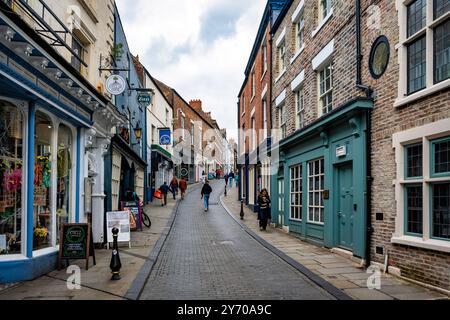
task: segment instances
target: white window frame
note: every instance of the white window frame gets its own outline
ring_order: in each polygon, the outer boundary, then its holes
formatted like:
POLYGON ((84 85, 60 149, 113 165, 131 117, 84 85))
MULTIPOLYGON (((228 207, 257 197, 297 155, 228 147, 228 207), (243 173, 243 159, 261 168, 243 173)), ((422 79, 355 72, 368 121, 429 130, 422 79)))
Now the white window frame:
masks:
POLYGON ((305 115, 304 94, 304 89, 302 85, 300 88, 295 91, 294 92, 295 100, 295 104, 296 124, 296 128, 297 130, 302 129, 306 126, 305 115), (300 121, 300 117, 302 114, 303 120, 304 121, 300 121), (299 109, 299 105, 301 101, 301 106, 299 109))
POLYGON ((319 117, 321 117, 327 114, 333 110, 333 100, 332 98, 331 106, 326 106, 327 109, 332 108, 326 112, 324 112, 325 107, 324 103, 324 99, 330 94, 333 94, 334 84, 333 78, 334 74, 333 69, 333 62, 331 59, 322 69, 318 70, 317 74, 318 92, 318 113, 319 117), (321 90, 321 77, 322 73, 326 72, 326 68, 331 68, 331 87, 327 89, 323 92, 321 90))
POLYGON ((185 141, 185 122, 186 120, 185 115, 180 109, 180 116, 182 133, 181 133, 182 135, 181 136, 183 141, 185 141))
POLYGON ((286 43, 285 39, 286 35, 286 27, 285 27, 279 36, 276 42, 277 54, 277 66, 278 76, 274 82, 278 82, 285 73, 286 71, 286 43))
POLYGON ((318 25, 314 31, 312 33, 312 37, 315 37, 318 33, 331 18, 333 14, 333 5, 332 0, 317 0, 318 1, 318 5, 317 18, 318 25), (326 1, 327 3, 327 7, 328 9, 327 14, 324 18, 323 14, 323 10, 324 8, 322 4, 322 1, 326 1))
POLYGON ((191 126, 190 129, 191 141, 191 145, 194 146, 195 146, 195 125, 193 121, 190 122, 191 126))
POLYGON ((304 165, 300 164, 289 167, 290 171, 290 209, 289 216, 291 221, 297 221, 301 222, 303 217, 303 175, 302 177, 303 171, 303 166, 304 165), (295 205, 293 202, 293 196, 300 196, 300 205, 295 205), (299 191, 292 191, 293 183, 299 183, 299 191), (299 170, 298 176, 295 176, 295 169, 299 170), (294 217, 296 212, 298 214, 298 218, 294 217), (297 212, 294 211, 297 210, 297 212))
POLYGON ((268 41, 264 40, 261 48, 262 60, 262 72, 261 81, 263 80, 266 73, 268 69, 268 55, 267 46, 267 42, 268 41))
POLYGON ((256 141, 256 121, 255 116, 256 115, 252 114, 251 121, 251 149, 252 151, 256 149, 257 142, 256 141))
POLYGON ((393 107, 399 107, 425 97, 429 95, 447 88, 450 86, 450 78, 435 84, 434 81, 434 29, 444 21, 450 17, 450 11, 435 20, 434 17, 434 0, 427 0, 427 8, 426 27, 408 38, 407 7, 414 1, 410 0, 396 0, 399 20, 399 43, 396 47, 398 51, 399 77, 398 96, 393 107), (424 89, 408 95, 408 67, 407 63, 408 59, 408 45, 418 38, 425 34, 426 38, 426 85, 424 89))
POLYGON ((278 107, 279 116, 280 128, 280 140, 285 139, 287 136, 287 118, 285 114, 285 105, 284 103, 278 107))
MULTIPOLYGON (((316 179, 320 179, 322 176, 325 180, 325 164, 324 167, 324 172, 320 172, 319 174, 315 174, 311 175, 310 172, 310 166, 320 161, 324 162, 325 160, 324 157, 309 161, 307 164, 307 175, 308 179, 307 183, 308 187, 307 189, 308 195, 308 204, 307 221, 311 224, 324 225, 325 210, 324 206, 324 202, 322 199, 322 207, 319 202, 319 206, 310 203, 310 192, 311 194, 310 185, 310 178, 316 179), (320 209, 321 215, 319 212, 319 221, 315 221, 314 217, 310 220, 310 209, 320 209)), ((323 198, 324 189, 320 189, 316 190, 313 190, 314 196, 315 198, 315 193, 319 193, 323 198)))
POLYGON ((268 110, 267 97, 265 97, 262 99, 263 113, 263 137, 264 141, 268 136, 268 131, 267 133, 268 127, 268 116, 267 118, 268 110))
POLYGON ((430 203, 431 189, 435 183, 450 181, 450 177, 436 178, 432 178, 431 171, 430 155, 433 140, 445 137, 450 136, 450 119, 445 119, 439 121, 405 131, 397 133, 393 135, 393 144, 397 166, 397 178, 394 182, 395 186, 395 195, 397 206, 397 213, 395 219, 395 232, 391 240, 392 243, 433 250, 450 253, 450 241, 446 240, 433 239, 431 233, 431 227, 432 223, 431 218, 431 207, 430 203), (405 188, 411 184, 415 185, 422 184, 423 188, 423 233, 422 237, 407 235, 405 228, 405 192, 405 188), (406 146, 416 143, 422 143, 423 147, 423 178, 417 179, 405 179, 405 166, 407 165, 404 160, 406 155, 406 146))
POLYGON ((256 94, 256 80, 255 65, 253 65, 251 72, 251 84, 252 96, 251 100, 252 102, 256 94))

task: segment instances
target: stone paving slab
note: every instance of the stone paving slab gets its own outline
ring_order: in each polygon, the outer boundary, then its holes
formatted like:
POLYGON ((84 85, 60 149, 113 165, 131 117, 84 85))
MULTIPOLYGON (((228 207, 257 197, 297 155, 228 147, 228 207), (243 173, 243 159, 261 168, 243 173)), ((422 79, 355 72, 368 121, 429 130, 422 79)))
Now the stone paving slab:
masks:
MULTIPOLYGON (((287 233, 283 230, 271 227, 265 232, 260 232, 256 215, 249 209, 244 206, 245 220, 241 222, 253 232, 273 246, 304 266, 353 298, 360 300, 390 300, 394 299, 417 300, 449 299, 449 297, 440 293, 423 287, 388 274, 382 274, 381 281, 381 290, 369 290, 367 287, 367 281, 371 274, 367 273, 354 262, 330 250, 303 241, 287 233)), ((239 221, 240 203, 237 199, 238 195, 236 189, 230 191, 227 197, 223 197, 222 201, 228 212, 233 215, 239 221)))
POLYGON ((81 269, 81 290, 68 290, 66 281, 70 275, 64 270, 51 272, 47 275, 34 280, 0 288, 0 300, 118 300, 124 300, 126 294, 138 273, 144 265, 161 235, 165 230, 173 209, 176 203, 170 198, 167 207, 161 207, 159 201, 144 207, 152 222, 150 229, 144 227, 143 232, 132 232, 132 248, 122 244, 119 249, 122 265, 120 281, 111 281, 110 265, 111 250, 96 250, 97 265, 90 267, 87 272, 84 268, 84 261, 74 261, 72 265, 78 265, 81 269))

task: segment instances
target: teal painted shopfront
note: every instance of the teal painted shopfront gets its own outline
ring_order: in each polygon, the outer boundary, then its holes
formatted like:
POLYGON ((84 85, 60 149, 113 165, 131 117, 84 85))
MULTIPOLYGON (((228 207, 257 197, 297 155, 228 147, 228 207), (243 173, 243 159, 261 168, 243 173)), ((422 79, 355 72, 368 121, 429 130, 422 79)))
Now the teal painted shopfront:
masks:
POLYGON ((277 200, 273 208, 274 212, 273 217, 277 224, 287 229, 300 238, 327 248, 341 248, 352 252, 356 257, 366 257, 367 220, 367 141, 368 115, 373 106, 372 100, 357 99, 335 110, 303 129, 281 141, 279 145, 280 159, 278 177, 272 180, 272 196, 277 200))

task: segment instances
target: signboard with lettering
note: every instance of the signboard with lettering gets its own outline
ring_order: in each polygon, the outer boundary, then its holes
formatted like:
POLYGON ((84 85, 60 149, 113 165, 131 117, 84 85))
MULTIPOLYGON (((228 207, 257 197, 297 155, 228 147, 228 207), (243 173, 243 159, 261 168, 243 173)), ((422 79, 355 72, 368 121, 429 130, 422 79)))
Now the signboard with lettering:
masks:
POLYGON ((159 129, 159 141, 160 145, 170 145, 171 143, 171 132, 170 128, 163 128, 159 129))
POLYGON ((140 106, 144 108, 149 106, 150 105, 152 101, 152 97, 150 93, 146 92, 142 92, 137 95, 137 101, 140 106))
POLYGON ((124 211, 128 211, 131 213, 130 216, 130 227, 132 231, 134 231, 138 229, 142 230, 141 220, 141 209, 140 205, 138 201, 128 201, 122 203, 122 210, 124 211))
POLYGON ((116 226, 119 230, 118 238, 118 242, 127 242, 131 243, 131 228, 130 219, 131 211, 117 211, 115 212, 107 212, 107 240, 108 244, 113 242, 113 236, 112 231, 116 226))
POLYGON ((65 224, 61 226, 60 245, 58 264, 58 269, 61 270, 61 260, 86 260, 86 271, 89 267, 89 257, 92 256, 94 257, 94 266, 95 264, 95 256, 93 244, 93 240, 91 236, 91 229, 90 224, 86 223, 87 224, 65 224))
POLYGON ((336 152, 336 157, 345 157, 347 154, 347 149, 345 145, 343 146, 337 147, 336 152))
POLYGON ((113 95, 119 95, 123 93, 125 91, 126 87, 126 82, 124 78, 122 76, 114 74, 107 78, 106 83, 106 88, 109 93, 113 95))

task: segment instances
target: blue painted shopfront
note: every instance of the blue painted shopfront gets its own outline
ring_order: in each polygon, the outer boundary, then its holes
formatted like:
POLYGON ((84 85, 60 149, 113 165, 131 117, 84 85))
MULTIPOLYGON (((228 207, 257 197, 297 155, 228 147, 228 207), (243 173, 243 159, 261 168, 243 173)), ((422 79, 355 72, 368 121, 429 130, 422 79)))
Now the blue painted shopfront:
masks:
POLYGON ((364 259, 366 252, 367 214, 367 115, 373 104, 370 100, 358 99, 335 110, 309 126, 280 142, 280 169, 277 179, 272 179, 272 198, 276 200, 273 207, 273 219, 281 226, 289 228, 289 232, 307 241, 329 248, 340 248, 351 251, 356 256, 364 259))
MULTIPOLYGON (((106 105, 107 101, 65 60, 45 41, 10 10, 1 10, 0 15, 0 28, 11 36, 7 40, 2 36, 0 40, 0 169, 1 173, 0 196, 0 283, 8 283, 32 279, 56 269, 59 228, 63 223, 85 222, 85 218, 82 214, 82 170, 85 130, 92 127, 92 117, 95 109, 106 105), (10 183, 13 175, 18 178, 14 185, 6 187, 5 180, 10 183), (42 235, 37 232, 45 229, 46 233, 42 235)), ((0 2, 1 9, 6 9, 5 4, 0 2)))

